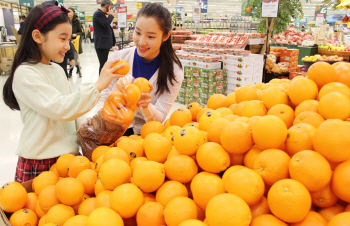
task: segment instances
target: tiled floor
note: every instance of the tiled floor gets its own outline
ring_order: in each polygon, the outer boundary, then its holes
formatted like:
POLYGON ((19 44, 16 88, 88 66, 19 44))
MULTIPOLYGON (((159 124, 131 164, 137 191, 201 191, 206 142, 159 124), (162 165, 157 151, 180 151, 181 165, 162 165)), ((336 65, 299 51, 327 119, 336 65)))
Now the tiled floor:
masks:
MULTIPOLYGON (((4 104, 2 96, 2 88, 8 76, 0 76, 1 97, 0 104, 0 186, 6 182, 13 181, 18 157, 14 154, 18 145, 20 134, 23 126, 20 117, 20 112, 11 110, 4 104)), ((99 65, 98 60, 93 44, 89 43, 83 43, 83 54, 80 55, 80 59, 82 70, 83 78, 79 78, 75 73, 75 68, 72 78, 69 79, 71 85, 74 91, 80 84, 87 82, 93 82, 97 81, 98 77, 98 73, 99 65)), ((172 108, 168 116, 176 109, 184 106, 179 104, 175 103, 172 108)), ((86 116, 93 116, 95 110, 93 108, 86 116)))

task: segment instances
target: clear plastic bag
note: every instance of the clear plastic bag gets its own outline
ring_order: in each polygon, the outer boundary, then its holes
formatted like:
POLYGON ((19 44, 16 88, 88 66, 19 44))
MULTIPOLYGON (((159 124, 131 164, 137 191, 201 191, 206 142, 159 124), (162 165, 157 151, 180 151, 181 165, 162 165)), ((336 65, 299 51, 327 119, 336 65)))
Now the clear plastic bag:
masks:
POLYGON ((78 139, 81 145, 83 154, 91 160, 92 153, 95 148, 102 145, 111 145, 123 135, 133 121, 134 116, 138 109, 138 103, 143 92, 146 93, 150 91, 150 87, 147 79, 143 78, 138 78, 133 81, 127 76, 119 79, 116 85, 116 90, 111 92, 104 102, 104 106, 92 119, 91 125, 86 124, 82 126, 78 134, 78 139))

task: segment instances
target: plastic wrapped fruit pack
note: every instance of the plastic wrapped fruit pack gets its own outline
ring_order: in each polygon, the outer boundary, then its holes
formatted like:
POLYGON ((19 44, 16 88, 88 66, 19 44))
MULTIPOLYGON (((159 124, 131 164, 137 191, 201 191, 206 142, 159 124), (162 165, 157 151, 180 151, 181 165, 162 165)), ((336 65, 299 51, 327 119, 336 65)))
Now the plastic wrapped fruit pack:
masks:
POLYGON ((134 115, 138 109, 138 104, 142 93, 150 92, 150 87, 147 79, 143 78, 138 78, 132 81, 132 77, 127 76, 120 78, 116 84, 116 90, 112 91, 106 99, 103 107, 92 119, 92 124, 85 124, 80 130, 78 134, 78 138, 81 144, 83 155, 87 157, 91 160, 91 154, 96 147, 103 145, 109 146, 123 135, 133 121, 134 115))

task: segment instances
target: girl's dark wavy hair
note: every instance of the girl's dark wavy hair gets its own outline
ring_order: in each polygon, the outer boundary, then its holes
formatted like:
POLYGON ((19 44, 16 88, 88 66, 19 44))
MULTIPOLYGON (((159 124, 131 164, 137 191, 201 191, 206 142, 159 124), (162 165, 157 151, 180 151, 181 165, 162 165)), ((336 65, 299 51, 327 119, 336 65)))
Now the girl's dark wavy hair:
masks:
MULTIPOLYGON (((32 64, 36 64, 41 61, 42 57, 39 49, 37 43, 33 40, 32 35, 33 30, 35 30, 34 26, 36 22, 40 19, 42 11, 51 6, 55 6, 52 4, 42 4, 33 8, 28 15, 23 30, 21 41, 16 52, 12 66, 10 75, 5 84, 3 88, 3 99, 5 103, 10 109, 15 110, 20 110, 19 105, 17 101, 12 88, 15 70, 23 63, 26 62, 32 64)), ((51 21, 40 30, 41 33, 45 35, 50 31, 54 29, 58 24, 67 23, 71 23, 67 15, 68 14, 63 13, 51 21)))
MULTIPOLYGON (((157 88, 156 94, 162 95, 165 92, 170 92, 168 85, 168 81, 172 85, 174 85, 174 82, 177 82, 175 77, 174 70, 174 61, 181 69, 182 65, 176 54, 173 49, 171 41, 171 33, 169 38, 163 42, 160 48, 160 56, 159 71, 157 83, 158 90, 157 88)), ((166 36, 172 29, 172 18, 170 13, 168 9, 157 3, 149 3, 138 12, 136 20, 141 17, 154 18, 163 32, 163 35, 166 36)))

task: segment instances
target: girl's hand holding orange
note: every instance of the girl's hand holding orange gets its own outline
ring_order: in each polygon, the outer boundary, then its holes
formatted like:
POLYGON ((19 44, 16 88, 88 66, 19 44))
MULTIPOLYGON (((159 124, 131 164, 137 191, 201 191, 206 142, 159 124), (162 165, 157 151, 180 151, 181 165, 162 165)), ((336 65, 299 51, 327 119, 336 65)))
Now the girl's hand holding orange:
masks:
POLYGON ((144 91, 141 95, 140 101, 138 102, 138 106, 144 108, 148 108, 148 106, 151 102, 151 92, 153 91, 153 87, 150 83, 149 85, 150 89, 149 90, 146 94, 144 91))
POLYGON ((124 75, 114 73, 117 71, 117 70, 123 68, 125 65, 125 63, 121 64, 116 65, 118 66, 112 66, 114 65, 120 61, 119 59, 115 59, 106 62, 101 71, 100 76, 98 80, 95 84, 99 91, 100 92, 108 87, 113 79, 116 78, 120 78, 124 76, 124 75))

